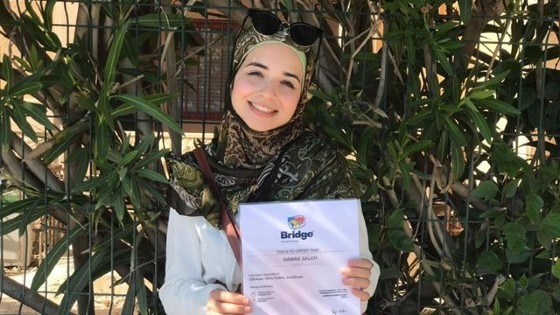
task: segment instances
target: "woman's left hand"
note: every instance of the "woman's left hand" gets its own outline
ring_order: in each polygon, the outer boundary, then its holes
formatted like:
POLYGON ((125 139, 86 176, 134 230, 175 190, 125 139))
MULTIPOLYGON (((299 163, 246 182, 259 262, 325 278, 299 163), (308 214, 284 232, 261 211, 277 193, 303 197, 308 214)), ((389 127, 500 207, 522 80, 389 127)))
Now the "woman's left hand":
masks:
POLYGON ((341 271, 343 278, 342 280, 344 284, 352 288, 352 293, 356 296, 362 301, 367 301, 371 297, 368 292, 363 291, 370 286, 371 271, 373 267, 373 263, 369 260, 364 258, 355 259, 349 260, 348 264, 341 271))

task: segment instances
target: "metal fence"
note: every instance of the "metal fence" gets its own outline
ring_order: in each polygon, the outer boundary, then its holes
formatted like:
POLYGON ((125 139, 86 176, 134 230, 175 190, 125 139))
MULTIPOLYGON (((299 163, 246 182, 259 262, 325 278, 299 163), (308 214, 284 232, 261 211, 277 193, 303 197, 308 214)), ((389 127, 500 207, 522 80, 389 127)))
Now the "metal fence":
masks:
MULTIPOLYGON (((370 246, 383 273, 368 312, 402 314, 516 312, 520 314, 557 313, 559 304, 558 218, 560 94, 558 3, 554 1, 526 2, 407 2, 285 1, 264 3, 265 7, 284 6, 287 16, 320 25, 327 31, 320 53, 315 96, 309 112, 310 125, 331 137, 351 158, 358 179, 369 189, 363 203, 370 230, 370 246)), ((1 136, 0 181, 0 259, 4 271, 0 289, 0 314, 117 314, 140 313, 164 314, 156 294, 163 281, 167 211, 156 195, 164 186, 137 172, 136 165, 164 175, 162 163, 140 164, 148 156, 160 162, 159 150, 189 151, 197 140, 208 141, 220 119, 232 44, 245 11, 239 3, 170 1, 18 1, 4 1, 0 8, 1 49, 3 53, 0 98, 1 136), (180 139, 162 113, 169 114, 185 133, 180 139), (159 110, 147 110, 154 103, 159 110)))

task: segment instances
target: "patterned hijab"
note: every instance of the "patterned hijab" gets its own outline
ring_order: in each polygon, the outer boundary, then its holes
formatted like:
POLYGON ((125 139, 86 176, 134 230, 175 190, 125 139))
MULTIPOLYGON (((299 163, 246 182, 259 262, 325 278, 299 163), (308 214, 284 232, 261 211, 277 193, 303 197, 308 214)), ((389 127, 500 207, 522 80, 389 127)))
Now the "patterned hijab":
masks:
POLYGON ((316 175, 323 176, 339 172, 344 176, 346 169, 334 150, 326 150, 325 143, 315 136, 305 131, 301 120, 308 97, 308 92, 314 70, 315 59, 312 49, 300 47, 292 42, 289 37, 282 34, 262 35, 250 27, 240 33, 234 47, 228 93, 231 92, 233 78, 248 53, 257 46, 272 43, 281 43, 289 46, 298 52, 305 68, 301 97, 293 117, 288 123, 275 129, 263 132, 258 132, 251 129, 234 111, 229 94, 227 93, 223 120, 212 142, 204 147, 216 183, 220 191, 220 196, 214 196, 208 184, 208 180, 202 175, 192 153, 185 154, 178 158, 170 157, 168 163, 172 186, 182 201, 186 203, 186 210, 178 211, 184 215, 202 215, 214 226, 219 228, 220 199, 229 206, 233 213, 237 213, 239 203, 254 201, 309 199, 325 199, 329 197, 346 196, 349 189, 340 178, 323 178, 337 189, 317 189, 309 185, 324 185, 323 181, 316 175), (328 172, 324 170, 325 166, 332 167, 328 172))
POLYGON ((236 42, 233 56, 232 67, 233 71, 230 79, 228 92, 231 93, 232 86, 235 75, 246 57, 255 47, 275 43, 283 44, 293 49, 298 55, 304 64, 304 78, 302 82, 302 90, 299 103, 291 120, 286 124, 275 129, 264 132, 257 132, 250 129, 234 111, 229 93, 226 97, 225 115, 220 130, 218 141, 217 153, 215 158, 226 166, 232 168, 239 167, 253 169, 260 168, 283 148, 287 144, 299 136, 303 130, 301 120, 308 97, 308 92, 314 70, 314 58, 312 50, 302 51, 300 47, 291 42, 290 37, 276 34, 270 36, 259 34, 252 27, 240 34, 236 42))

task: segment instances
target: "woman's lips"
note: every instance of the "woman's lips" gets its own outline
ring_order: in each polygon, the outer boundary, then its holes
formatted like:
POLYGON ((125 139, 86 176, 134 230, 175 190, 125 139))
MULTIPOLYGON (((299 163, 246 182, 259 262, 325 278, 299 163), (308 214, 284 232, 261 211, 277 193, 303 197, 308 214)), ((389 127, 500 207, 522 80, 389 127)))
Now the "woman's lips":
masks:
POLYGON ((267 107, 257 104, 250 102, 249 101, 250 108, 251 106, 252 111, 262 115, 268 116, 272 116, 276 111, 268 107, 267 107))

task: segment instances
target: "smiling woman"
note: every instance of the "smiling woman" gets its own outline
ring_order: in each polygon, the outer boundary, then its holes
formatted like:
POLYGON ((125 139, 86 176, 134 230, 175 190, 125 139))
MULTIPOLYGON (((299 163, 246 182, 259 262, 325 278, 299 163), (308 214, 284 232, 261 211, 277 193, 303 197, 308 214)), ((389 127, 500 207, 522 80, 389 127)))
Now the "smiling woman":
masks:
POLYGON ((282 43, 272 42, 272 43, 260 45, 249 52, 236 74, 231 95, 233 108, 242 120, 253 130, 262 132, 277 128, 289 122, 294 116, 300 96, 305 65, 295 49, 282 43))
MULTIPOLYGON (((318 134, 304 128, 301 118, 308 99, 308 91, 314 70, 314 51, 318 51, 322 32, 314 26, 299 22, 288 24, 269 12, 250 10, 245 21, 251 20, 249 27, 242 28, 235 45, 232 61, 232 73, 225 105, 225 113, 218 133, 211 143, 178 157, 168 157, 169 172, 172 187, 169 201, 171 206, 167 237, 166 277, 160 295, 167 314, 246 314, 252 311, 250 298, 239 293, 242 279, 239 251, 238 228, 235 223, 240 203, 272 201, 311 200, 359 197, 361 192, 357 189, 344 156, 318 134)), ((366 308, 368 299, 373 295, 379 274, 379 267, 373 261, 369 251, 367 234, 364 218, 359 214, 360 256, 350 260, 340 275, 341 282, 348 286, 348 290, 362 301, 362 312, 366 308)))

